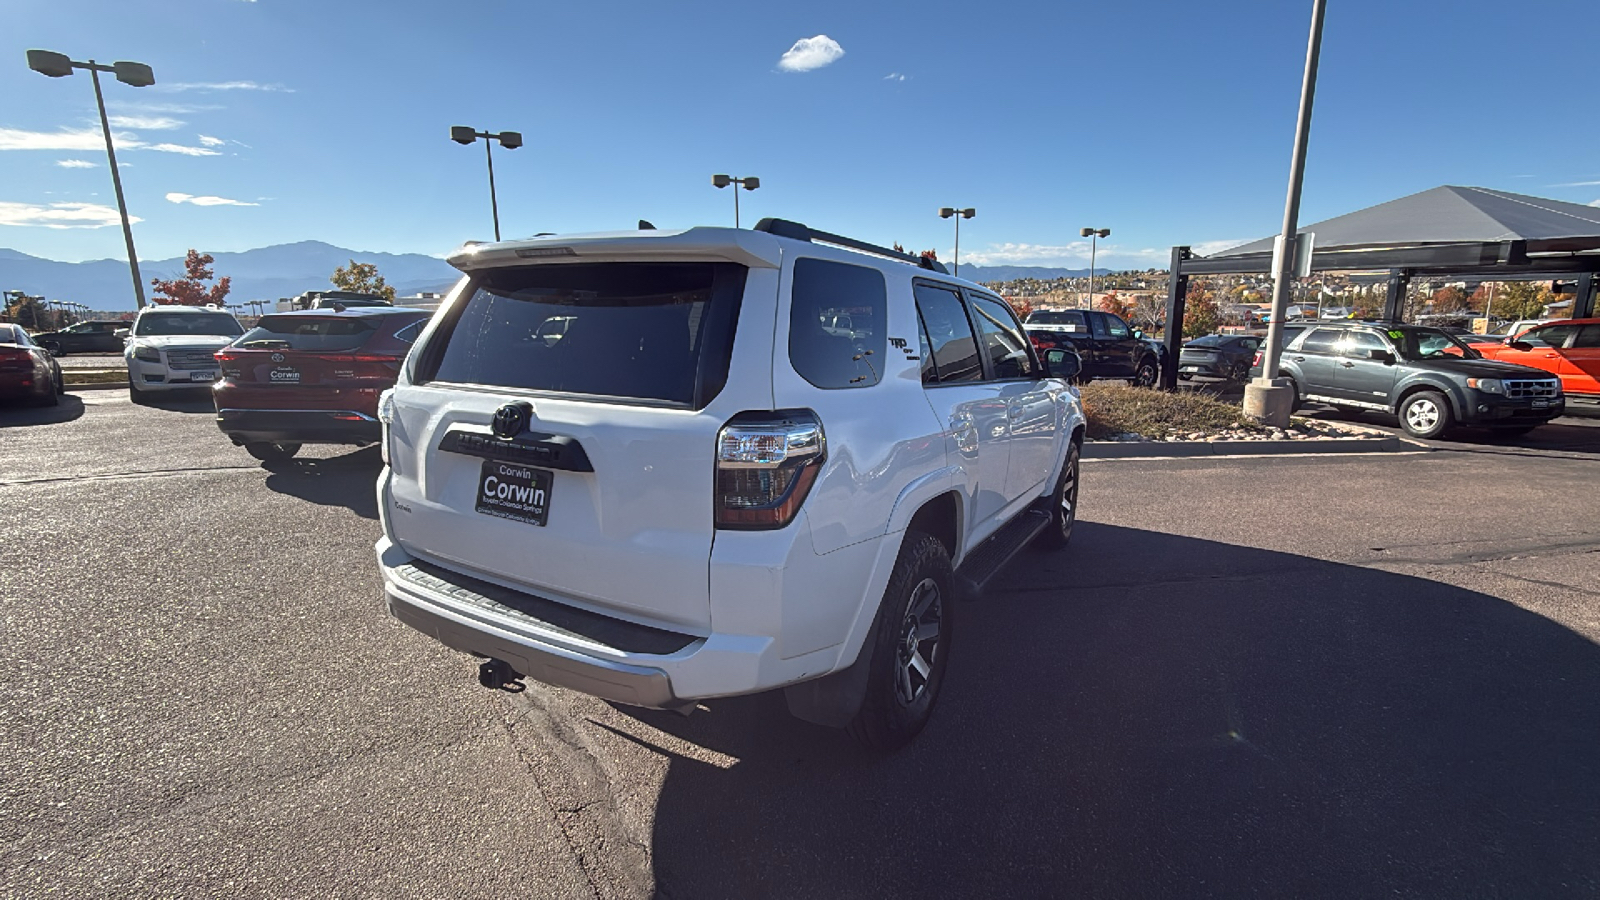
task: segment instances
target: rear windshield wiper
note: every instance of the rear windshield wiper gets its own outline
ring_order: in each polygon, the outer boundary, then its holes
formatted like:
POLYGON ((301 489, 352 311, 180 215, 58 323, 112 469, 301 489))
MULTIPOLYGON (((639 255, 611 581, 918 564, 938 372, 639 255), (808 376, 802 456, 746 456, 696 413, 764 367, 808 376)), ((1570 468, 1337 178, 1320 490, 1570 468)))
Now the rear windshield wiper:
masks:
POLYGON ((271 347, 277 347, 285 349, 292 348, 291 341, 280 339, 258 339, 240 344, 241 348, 248 349, 265 349, 271 347))

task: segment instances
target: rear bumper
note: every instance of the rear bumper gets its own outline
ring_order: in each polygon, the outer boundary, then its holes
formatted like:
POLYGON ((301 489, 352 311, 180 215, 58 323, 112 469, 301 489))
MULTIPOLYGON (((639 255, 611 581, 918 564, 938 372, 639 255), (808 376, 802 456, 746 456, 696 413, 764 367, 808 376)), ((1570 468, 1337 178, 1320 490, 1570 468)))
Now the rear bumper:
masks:
POLYGON ((696 699, 754 693, 799 679, 778 677, 775 643, 768 637, 716 633, 706 636, 683 634, 621 620, 487 583, 416 560, 386 537, 376 544, 387 609, 394 618, 456 650, 482 657, 504 660, 518 672, 534 680, 629 705, 667 709, 682 708, 696 699))
POLYGON ((381 423, 370 414, 356 410, 235 409, 220 408, 216 419, 219 429, 237 443, 267 442, 359 444, 375 443, 382 438, 381 423))
POLYGON ((1179 374, 1187 374, 1208 377, 1226 377, 1230 372, 1230 368, 1224 361, 1213 359, 1188 359, 1180 357, 1177 369, 1179 374))

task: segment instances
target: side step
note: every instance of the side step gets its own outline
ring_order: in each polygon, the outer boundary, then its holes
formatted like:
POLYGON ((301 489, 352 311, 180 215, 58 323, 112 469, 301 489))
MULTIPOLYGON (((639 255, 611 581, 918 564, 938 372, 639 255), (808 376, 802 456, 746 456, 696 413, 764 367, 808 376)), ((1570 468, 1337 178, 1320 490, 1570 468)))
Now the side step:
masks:
POLYGON ((1031 507, 1018 515, 967 556, 955 573, 955 590, 963 600, 977 600, 981 595, 984 587, 1014 557, 1051 523, 1051 513, 1031 507))

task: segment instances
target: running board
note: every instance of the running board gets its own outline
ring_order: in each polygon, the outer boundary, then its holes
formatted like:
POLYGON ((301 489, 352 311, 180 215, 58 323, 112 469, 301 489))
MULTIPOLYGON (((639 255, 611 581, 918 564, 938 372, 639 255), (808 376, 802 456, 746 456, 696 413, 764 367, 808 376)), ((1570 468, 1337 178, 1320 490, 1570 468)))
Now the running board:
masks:
POLYGON ((1029 508, 1014 518, 967 556, 955 573, 955 590, 963 600, 975 600, 980 597, 985 586, 1023 549, 1052 522, 1050 513, 1036 508, 1029 508))

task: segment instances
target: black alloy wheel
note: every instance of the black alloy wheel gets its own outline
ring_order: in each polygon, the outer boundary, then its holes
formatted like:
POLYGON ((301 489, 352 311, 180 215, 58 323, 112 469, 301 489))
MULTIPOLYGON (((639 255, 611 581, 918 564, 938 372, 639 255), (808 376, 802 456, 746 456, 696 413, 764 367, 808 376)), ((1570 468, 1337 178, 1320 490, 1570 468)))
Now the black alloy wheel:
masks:
POLYGON ((1076 517, 1080 476, 1081 448, 1076 441, 1069 443, 1069 450, 1055 489, 1051 494, 1049 511, 1051 518, 1050 524, 1042 531, 1037 539, 1039 546, 1049 549, 1057 549, 1065 546, 1069 543, 1076 517))
POLYGON ((1133 377, 1130 381, 1131 385, 1137 387, 1150 387, 1155 384, 1159 376, 1159 369, 1154 359, 1148 356, 1141 359, 1133 377))
POLYGON ((869 643, 861 652, 870 654, 866 697, 847 730, 861 743, 876 752, 889 752, 904 746, 917 736, 930 720, 940 692, 947 663, 954 603, 953 576, 949 553, 940 541, 927 533, 907 531, 869 643))

